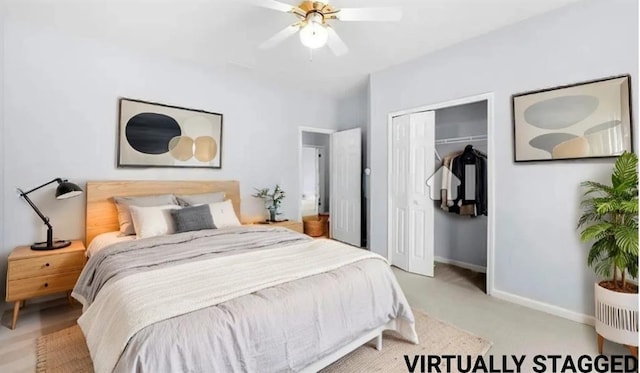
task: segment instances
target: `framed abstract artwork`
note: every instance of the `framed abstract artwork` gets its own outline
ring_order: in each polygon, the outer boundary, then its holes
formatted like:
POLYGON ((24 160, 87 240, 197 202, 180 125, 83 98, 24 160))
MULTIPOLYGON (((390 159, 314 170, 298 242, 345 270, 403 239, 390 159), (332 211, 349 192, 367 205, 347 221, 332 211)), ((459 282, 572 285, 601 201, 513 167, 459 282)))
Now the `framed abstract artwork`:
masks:
POLYGON ((632 151, 632 137, 630 75, 625 75, 512 95, 512 109, 514 132, 514 162, 520 162, 612 157, 618 156, 625 151, 632 151))
POLYGON ((221 168, 223 115, 221 114, 125 98, 120 98, 119 103, 118 167, 179 167, 202 168, 221 168))

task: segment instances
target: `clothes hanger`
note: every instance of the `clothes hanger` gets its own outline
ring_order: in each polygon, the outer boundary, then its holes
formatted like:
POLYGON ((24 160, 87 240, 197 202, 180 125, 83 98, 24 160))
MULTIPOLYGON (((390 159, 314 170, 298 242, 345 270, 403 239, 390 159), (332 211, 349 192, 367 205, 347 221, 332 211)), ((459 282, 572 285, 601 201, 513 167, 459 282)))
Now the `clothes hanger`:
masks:
POLYGON ((463 160, 471 160, 475 159, 474 148, 473 150, 473 145, 466 145, 462 155, 463 160))

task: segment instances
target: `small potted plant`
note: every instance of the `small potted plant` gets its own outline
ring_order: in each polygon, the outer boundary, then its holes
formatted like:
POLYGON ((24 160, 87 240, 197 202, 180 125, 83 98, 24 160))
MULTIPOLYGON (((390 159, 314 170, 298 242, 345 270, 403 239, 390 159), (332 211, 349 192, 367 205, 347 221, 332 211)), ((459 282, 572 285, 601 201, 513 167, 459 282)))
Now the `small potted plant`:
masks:
POLYGON ((269 221, 274 222, 276 221, 277 216, 282 214, 278 210, 282 202, 285 197, 285 192, 281 189, 279 185, 276 185, 273 192, 270 191, 270 188, 258 189, 256 187, 256 192, 252 196, 257 198, 261 198, 264 202, 265 206, 269 213, 269 221))
POLYGON ((628 277, 637 278, 638 272, 638 186, 637 155, 625 151, 616 161, 611 178, 611 186, 591 181, 583 182, 582 186, 587 188, 582 205, 584 211, 578 222, 578 228, 583 228, 580 237, 583 242, 593 242, 589 252, 587 261, 597 274, 605 279, 595 284, 595 311, 599 353, 602 353, 602 346, 605 339, 629 346, 633 354, 637 357, 638 333, 638 286, 628 281, 628 277))

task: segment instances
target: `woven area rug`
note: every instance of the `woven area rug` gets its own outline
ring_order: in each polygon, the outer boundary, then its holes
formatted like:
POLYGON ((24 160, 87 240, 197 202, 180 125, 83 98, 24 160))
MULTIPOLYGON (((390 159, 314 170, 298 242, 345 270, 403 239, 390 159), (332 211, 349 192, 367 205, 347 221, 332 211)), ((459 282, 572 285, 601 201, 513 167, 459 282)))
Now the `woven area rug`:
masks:
MULTIPOLYGON (((414 355, 483 355, 491 348, 491 343, 458 328, 428 316, 423 311, 413 309, 416 320, 416 328, 421 344, 414 345, 385 332, 382 351, 378 351, 370 344, 363 346, 321 371, 327 373, 347 372, 351 373, 388 372, 408 372, 403 355, 409 355, 412 361, 414 355)), ((37 373, 45 373, 93 372, 93 367, 84 338, 77 325, 38 338, 37 345, 37 373)))

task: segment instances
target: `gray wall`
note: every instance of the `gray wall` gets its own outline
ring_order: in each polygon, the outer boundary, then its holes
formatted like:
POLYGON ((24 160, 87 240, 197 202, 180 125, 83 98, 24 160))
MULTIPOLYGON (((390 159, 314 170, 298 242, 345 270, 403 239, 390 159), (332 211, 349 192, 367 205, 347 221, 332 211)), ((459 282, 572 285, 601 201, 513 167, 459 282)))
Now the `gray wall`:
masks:
POLYGON ((303 132, 302 137, 302 141, 303 145, 321 146, 325 148, 324 171, 325 178, 324 183, 324 200, 322 201, 322 205, 318 212, 329 212, 330 192, 330 147, 331 139, 330 135, 317 133, 303 132))
MULTIPOLYGON (((198 180, 231 179, 240 180, 243 220, 262 220, 266 214, 262 201, 251 197, 255 187, 272 187, 278 182, 289 195, 283 203, 283 217, 294 218, 298 215, 299 191, 298 166, 298 126, 337 129, 337 103, 334 98, 275 87, 261 82, 242 73, 215 67, 204 68, 173 60, 167 60, 106 44, 85 36, 65 34, 30 23, 7 18, 5 22, 4 87, 4 133, 1 137, 5 143, 3 194, 0 199, 4 201, 0 259, 0 282, 4 284, 7 256, 13 247, 42 239, 46 232, 42 223, 26 203, 16 195, 15 188, 36 186, 55 177, 66 177, 82 186, 87 180, 140 179, 198 180), (129 97, 223 113, 222 170, 162 168, 151 169, 115 168, 116 153, 118 97, 129 97)), ((53 188, 33 193, 34 202, 51 218, 55 235, 61 238, 80 238, 84 237, 85 197, 56 202, 53 188)), ((4 286, 1 286, 0 299, 4 299, 4 286)))
MULTIPOLYGON (((458 215, 443 211, 440 207, 440 201, 437 201, 434 219, 435 234, 434 243, 436 257, 484 267, 486 266, 487 255, 487 217, 481 216, 472 218, 458 215)), ((446 108, 435 111, 435 128, 436 140, 440 139, 479 135, 487 135, 487 101, 446 108)), ((435 145, 442 158, 449 153, 463 150, 467 143, 435 145)), ((487 154, 487 141, 468 143, 487 154)), ((440 166, 441 162, 436 162, 436 169, 440 166)))
MULTIPOLYGON (((370 248, 375 252, 386 254, 387 240, 387 115, 391 112, 491 92, 495 93, 495 154, 490 154, 495 160, 495 287, 499 290, 585 314, 593 314, 593 284, 595 277, 586 264, 587 245, 580 243, 575 228, 581 194, 579 183, 587 179, 607 181, 613 163, 611 159, 548 162, 544 163, 514 164, 510 107, 511 94, 625 73, 632 74, 632 97, 638 97, 638 2, 634 0, 586 0, 425 56, 411 62, 372 74, 370 78, 371 102, 371 122, 369 134, 369 163, 372 169, 371 182, 371 212, 370 248)), ((638 124, 638 110, 634 110, 633 123, 638 124)))

